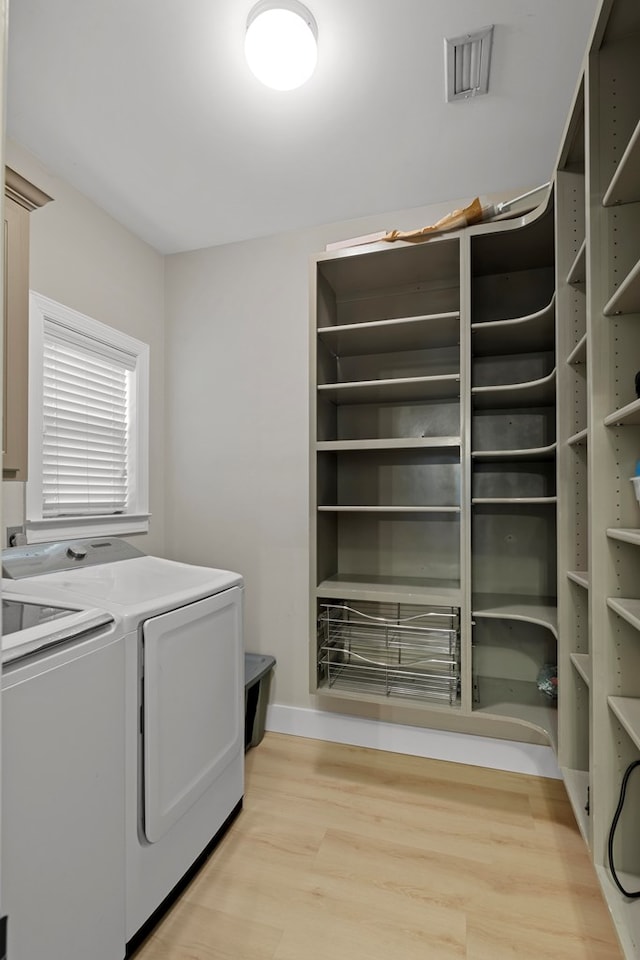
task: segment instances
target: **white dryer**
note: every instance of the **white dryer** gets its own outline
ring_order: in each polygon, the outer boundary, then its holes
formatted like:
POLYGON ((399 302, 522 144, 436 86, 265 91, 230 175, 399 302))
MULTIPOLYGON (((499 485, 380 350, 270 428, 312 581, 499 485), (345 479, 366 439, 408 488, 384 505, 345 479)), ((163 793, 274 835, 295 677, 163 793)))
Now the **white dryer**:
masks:
POLYGON ((11 579, 11 591, 88 604, 106 609, 117 618, 125 634, 126 818, 126 937, 130 951, 164 911, 236 815, 242 806, 244 763, 244 660, 242 626, 243 582, 240 574, 147 556, 124 540, 95 538, 13 548, 3 552, 3 576, 11 579))

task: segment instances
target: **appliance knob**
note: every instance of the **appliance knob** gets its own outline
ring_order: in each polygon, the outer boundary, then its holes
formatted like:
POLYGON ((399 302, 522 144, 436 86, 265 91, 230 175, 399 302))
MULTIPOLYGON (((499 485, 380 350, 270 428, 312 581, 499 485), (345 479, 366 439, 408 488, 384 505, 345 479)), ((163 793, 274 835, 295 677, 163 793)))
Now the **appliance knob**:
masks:
POLYGON ((87 555, 86 549, 79 547, 69 547, 66 552, 68 558, 79 561, 85 559, 87 555))

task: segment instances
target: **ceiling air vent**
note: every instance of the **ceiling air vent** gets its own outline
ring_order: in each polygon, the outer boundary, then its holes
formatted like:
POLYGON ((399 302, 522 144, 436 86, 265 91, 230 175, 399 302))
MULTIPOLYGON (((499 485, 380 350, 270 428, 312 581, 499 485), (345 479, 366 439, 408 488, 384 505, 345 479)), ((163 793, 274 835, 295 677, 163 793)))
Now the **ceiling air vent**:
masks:
POLYGON ((466 99, 482 94, 487 93, 491 50, 493 33, 493 25, 471 33, 445 40, 446 97, 447 101, 466 99))

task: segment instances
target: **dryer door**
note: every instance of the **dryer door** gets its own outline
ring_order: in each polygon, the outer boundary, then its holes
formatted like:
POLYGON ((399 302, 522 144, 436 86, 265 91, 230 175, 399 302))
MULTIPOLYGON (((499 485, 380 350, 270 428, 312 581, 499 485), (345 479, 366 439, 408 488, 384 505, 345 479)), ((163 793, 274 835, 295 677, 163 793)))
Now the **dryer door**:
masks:
POLYGON ((227 765, 243 748, 243 711, 244 693, 242 627, 242 588, 236 587, 219 594, 149 619, 143 623, 143 679, 144 831, 149 842, 157 842, 212 784, 227 765))

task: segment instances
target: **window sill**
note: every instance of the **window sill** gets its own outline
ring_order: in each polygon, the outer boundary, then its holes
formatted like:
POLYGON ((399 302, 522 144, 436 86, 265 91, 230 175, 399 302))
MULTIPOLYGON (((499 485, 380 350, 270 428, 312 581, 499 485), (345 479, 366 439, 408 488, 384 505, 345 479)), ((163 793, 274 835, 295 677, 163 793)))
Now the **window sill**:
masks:
POLYGON ((142 513, 123 516, 69 517, 51 518, 26 521, 26 535, 28 543, 40 543, 55 540, 71 539, 110 535, 127 535, 143 533, 148 533, 150 514, 142 513))

